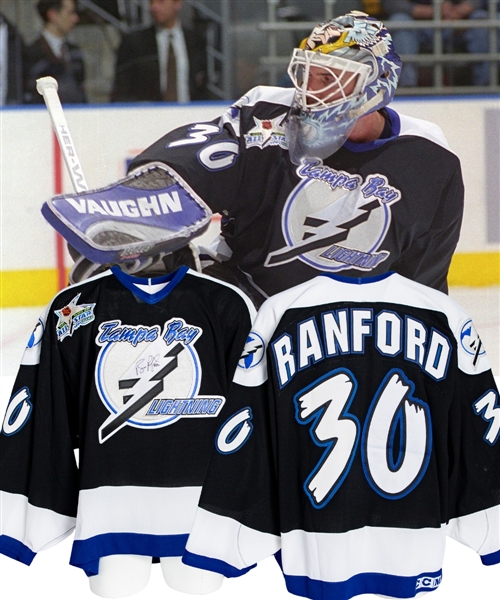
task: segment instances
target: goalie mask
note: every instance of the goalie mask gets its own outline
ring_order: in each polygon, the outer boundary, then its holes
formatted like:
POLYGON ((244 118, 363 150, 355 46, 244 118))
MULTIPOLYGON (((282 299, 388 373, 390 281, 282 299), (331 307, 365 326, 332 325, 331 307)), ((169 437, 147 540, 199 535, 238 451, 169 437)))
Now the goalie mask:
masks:
POLYGON ((291 160, 295 165, 308 158, 326 158, 339 149, 344 143, 359 117, 379 109, 388 104, 394 97, 401 68, 401 60, 394 50, 391 36, 381 22, 359 11, 352 11, 346 15, 318 25, 293 53, 288 71, 296 91, 293 103, 285 124, 291 160))

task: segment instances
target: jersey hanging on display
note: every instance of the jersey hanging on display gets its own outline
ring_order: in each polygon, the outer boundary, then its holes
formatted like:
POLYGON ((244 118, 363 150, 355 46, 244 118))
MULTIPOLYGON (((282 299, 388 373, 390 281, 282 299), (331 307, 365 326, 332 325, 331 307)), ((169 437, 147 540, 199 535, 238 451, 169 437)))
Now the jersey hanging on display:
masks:
POLYGON ((345 600, 363 593, 407 599, 439 587, 447 534, 476 551, 485 565, 500 563, 500 408, 499 395, 484 348, 469 316, 448 296, 393 273, 372 278, 356 279, 324 274, 271 298, 261 306, 238 367, 219 429, 196 516, 183 559, 189 565, 220 572, 229 577, 242 575, 262 559, 276 553, 290 593, 318 600, 345 600))
POLYGON ((238 289, 184 267, 168 275, 153 279, 132 278, 114 266, 110 271, 61 291, 46 309, 35 328, 24 354, 4 419, 0 441, 0 490, 2 505, 0 552, 29 565, 38 552, 60 541, 77 527, 70 562, 90 575, 97 574, 100 556, 127 554, 161 557, 182 555, 198 501, 221 410, 255 312, 248 298, 238 289), (79 465, 75 460, 74 449, 79 449, 79 465))

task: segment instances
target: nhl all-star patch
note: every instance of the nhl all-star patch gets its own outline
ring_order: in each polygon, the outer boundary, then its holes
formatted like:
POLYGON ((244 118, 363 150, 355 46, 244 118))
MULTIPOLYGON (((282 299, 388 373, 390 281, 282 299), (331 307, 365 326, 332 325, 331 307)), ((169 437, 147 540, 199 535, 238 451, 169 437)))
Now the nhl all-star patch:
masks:
POLYGON ((94 313, 95 303, 77 305, 81 292, 71 300, 71 302, 62 308, 54 311, 55 315, 59 318, 56 326, 56 330, 58 341, 61 341, 67 337, 72 335, 77 329, 90 323, 95 319, 94 313))
POLYGON ((259 119, 254 116, 255 127, 245 134, 245 142, 247 148, 254 147, 263 148, 269 146, 279 146, 284 149, 288 149, 284 128, 281 123, 286 115, 281 115, 273 119, 259 119))
POLYGON ((181 318, 173 318, 166 322, 162 330, 159 325, 149 326, 138 325, 134 326, 122 324, 119 320, 103 322, 100 326, 96 342, 101 348, 97 361, 95 377, 99 395, 110 414, 99 429, 99 442, 104 443, 126 425, 146 431, 171 425, 182 418, 208 418, 217 416, 225 402, 225 398, 221 396, 198 395, 203 374, 199 357, 194 346, 196 341, 203 333, 202 329, 188 324, 181 318))

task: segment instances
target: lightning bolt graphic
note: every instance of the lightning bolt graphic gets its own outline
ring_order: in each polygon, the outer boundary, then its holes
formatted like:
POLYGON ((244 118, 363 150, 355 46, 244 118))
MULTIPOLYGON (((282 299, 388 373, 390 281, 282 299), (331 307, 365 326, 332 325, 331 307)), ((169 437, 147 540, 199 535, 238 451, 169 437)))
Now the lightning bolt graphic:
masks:
MULTIPOLYGON (((132 417, 156 396, 162 392, 164 388, 164 378, 178 367, 178 355, 185 348, 181 343, 177 343, 164 357, 168 363, 146 383, 149 388, 144 394, 134 398, 135 393, 124 397, 124 404, 118 412, 109 416, 99 429, 99 438, 100 444, 104 442, 126 424, 127 420, 132 417)), ((139 378, 119 380, 119 389, 132 389, 141 379, 139 378)))
POLYGON ((257 351, 263 347, 263 344, 259 344, 254 341, 253 346, 245 347, 238 363, 240 367, 249 368, 252 364, 253 356, 257 351))
POLYGON ((264 345, 261 344, 257 345, 251 349, 248 350, 242 354, 241 359, 244 359, 251 355, 255 354, 255 352, 259 349, 263 347, 263 346, 264 345))
MULTIPOLYGON (((325 236, 317 235, 306 233, 303 240, 292 247, 287 246, 278 250, 271 252, 266 259, 264 266, 275 266, 289 262, 294 259, 299 255, 321 248, 329 246, 345 240, 348 236, 351 229, 356 226, 367 221, 371 212, 380 206, 379 201, 375 200, 365 205, 358 208, 363 213, 348 221, 337 226, 338 229, 343 229, 343 231, 325 236)), ((316 227, 323 225, 324 221, 310 217, 307 217, 303 225, 316 227)))
POLYGON ((482 347, 482 342, 483 341, 479 340, 476 351, 474 357, 473 362, 473 366, 475 367, 477 363, 479 357, 480 351, 482 347))

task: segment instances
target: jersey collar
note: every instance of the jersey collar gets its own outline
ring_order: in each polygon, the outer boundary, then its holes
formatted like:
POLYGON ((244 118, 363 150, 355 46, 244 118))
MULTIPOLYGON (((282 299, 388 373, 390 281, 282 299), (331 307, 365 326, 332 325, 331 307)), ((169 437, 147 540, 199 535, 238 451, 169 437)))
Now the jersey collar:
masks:
POLYGON ((401 121, 398 113, 392 109, 385 107, 386 112, 389 120, 391 129, 389 137, 381 138, 370 142, 362 143, 354 143, 347 140, 342 147, 352 152, 364 152, 378 148, 388 142, 392 141, 400 135, 401 127, 401 121))
POLYGON ((175 271, 166 275, 150 278, 135 277, 124 272, 117 266, 112 266, 111 270, 113 274, 120 282, 125 287, 138 298, 149 304, 154 304, 160 301, 170 294, 175 287, 179 284, 189 270, 188 266, 181 266, 175 271), (161 286, 160 290, 156 286, 161 286), (149 287, 152 291, 147 291, 149 287))
POLYGON ((389 271, 378 275, 365 277, 349 277, 331 273, 322 273, 318 276, 324 276, 332 279, 339 282, 356 285, 370 284, 376 282, 381 281, 395 274, 395 271, 389 271))

